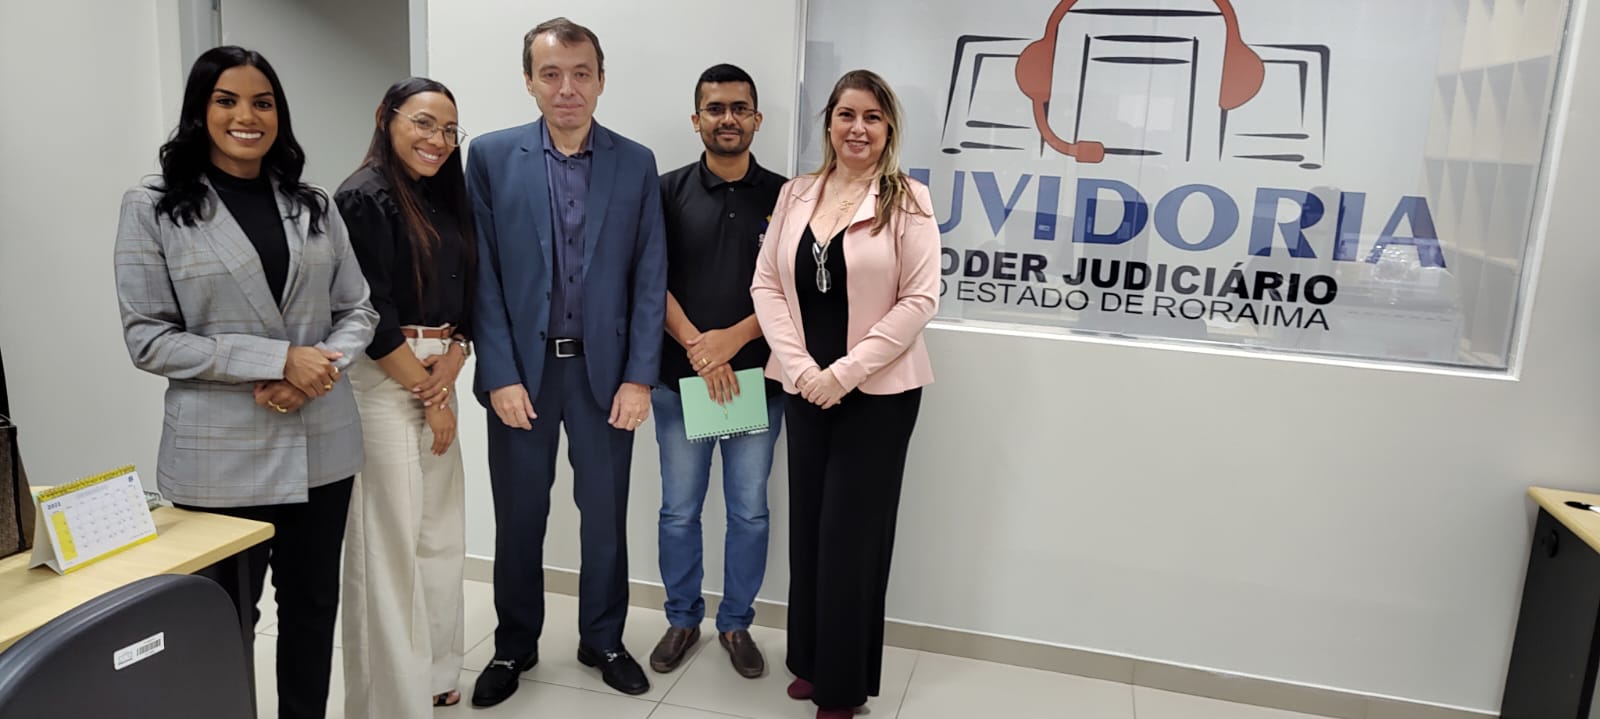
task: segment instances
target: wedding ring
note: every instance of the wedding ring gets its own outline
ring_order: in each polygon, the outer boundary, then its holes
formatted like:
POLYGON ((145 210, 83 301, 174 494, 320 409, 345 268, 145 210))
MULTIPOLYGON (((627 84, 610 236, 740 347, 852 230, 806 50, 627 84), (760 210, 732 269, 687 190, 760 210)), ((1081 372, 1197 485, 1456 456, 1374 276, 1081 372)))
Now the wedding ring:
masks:
POLYGON ((451 388, 447 386, 441 388, 441 395, 448 395, 451 388))
POLYGON ((289 411, 287 409, 269 400, 267 403, 269 407, 270 407, 279 413, 286 413, 289 411))
POLYGON ((333 384, 330 381, 329 383, 325 383, 323 386, 325 390, 330 390, 333 388, 333 384))

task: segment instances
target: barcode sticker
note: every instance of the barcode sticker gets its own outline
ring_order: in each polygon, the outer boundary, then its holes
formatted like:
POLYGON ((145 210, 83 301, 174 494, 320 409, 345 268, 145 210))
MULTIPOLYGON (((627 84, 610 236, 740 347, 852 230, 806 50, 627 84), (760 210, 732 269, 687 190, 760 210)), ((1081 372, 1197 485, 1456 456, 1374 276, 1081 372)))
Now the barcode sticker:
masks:
POLYGON ((114 670, 118 671, 164 651, 164 631, 141 641, 123 648, 114 653, 114 670))

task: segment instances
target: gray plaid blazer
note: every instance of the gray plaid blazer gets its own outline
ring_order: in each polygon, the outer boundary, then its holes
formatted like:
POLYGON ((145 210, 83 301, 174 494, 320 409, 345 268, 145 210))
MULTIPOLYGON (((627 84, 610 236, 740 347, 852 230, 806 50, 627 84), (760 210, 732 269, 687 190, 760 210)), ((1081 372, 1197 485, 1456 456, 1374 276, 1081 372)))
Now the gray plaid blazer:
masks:
POLYGON ((305 502, 308 489, 357 474, 364 461, 360 421, 350 382, 342 376, 332 392, 287 415, 254 404, 254 382, 280 379, 290 346, 316 346, 344 353, 336 364, 343 370, 360 355, 373 336, 377 315, 336 205, 330 201, 321 234, 309 234, 309 212, 289 217, 291 206, 276 191, 290 252, 290 265, 281 307, 275 304, 254 246, 211 188, 206 213, 194 227, 179 226, 154 209, 161 192, 139 186, 123 195, 115 252, 115 276, 126 345, 135 367, 168 379, 157 469, 159 489, 174 502, 207 507, 229 507, 305 502))

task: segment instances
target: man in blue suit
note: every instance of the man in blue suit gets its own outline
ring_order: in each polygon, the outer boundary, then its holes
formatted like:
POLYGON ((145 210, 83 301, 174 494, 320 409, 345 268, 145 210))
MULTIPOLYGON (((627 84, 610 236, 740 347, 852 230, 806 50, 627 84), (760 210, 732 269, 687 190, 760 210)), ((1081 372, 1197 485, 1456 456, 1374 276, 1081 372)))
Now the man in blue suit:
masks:
POLYGON ((578 661, 600 669, 606 684, 629 695, 648 691, 648 679, 621 643, 628 601, 625 528, 633 433, 649 415, 651 387, 658 376, 666 297, 665 239, 655 159, 649 150, 593 122, 595 104, 604 87, 603 52, 595 33, 562 17, 540 24, 525 36, 523 61, 526 84, 544 116, 537 122, 488 134, 470 143, 467 173, 480 247, 474 334, 478 354, 474 392, 489 410, 488 449, 497 528, 494 579, 497 622, 494 657, 477 680, 472 703, 488 707, 502 702, 518 688, 520 673, 535 665, 544 612, 542 549, 562 423, 568 436, 576 502, 582 517, 578 661))

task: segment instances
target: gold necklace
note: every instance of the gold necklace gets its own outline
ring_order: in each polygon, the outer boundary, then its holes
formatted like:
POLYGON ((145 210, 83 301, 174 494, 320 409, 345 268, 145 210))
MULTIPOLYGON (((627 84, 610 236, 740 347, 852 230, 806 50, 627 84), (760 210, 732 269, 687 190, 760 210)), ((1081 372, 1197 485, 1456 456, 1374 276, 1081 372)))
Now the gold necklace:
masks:
MULTIPOLYGON (((816 244, 824 250, 822 256, 819 260, 825 260, 827 248, 831 245, 833 234, 838 232, 841 228, 839 223, 843 219, 845 226, 849 224, 850 216, 847 212, 851 206, 855 205, 859 197, 864 197, 867 190, 872 182, 871 178, 861 183, 860 195, 852 196, 839 201, 833 217, 829 218, 829 225, 832 229, 826 237, 816 239, 816 244)), ((847 188, 851 185, 847 183, 843 186, 847 188)))
MULTIPOLYGON (((870 178, 864 182, 858 184, 863 185, 855 192, 851 192, 848 196, 843 199, 839 200, 838 206, 836 212, 842 213, 847 210, 852 206, 856 204, 858 198, 864 196, 871 183, 870 178)), ((841 189, 850 189, 851 183, 845 183, 841 189)))
MULTIPOLYGON (((854 197, 840 200, 834 217, 830 218, 830 226, 833 228, 828 237, 821 239, 819 243, 824 248, 831 244, 834 234, 841 228, 839 224, 842 219, 847 226, 851 216, 848 211, 850 207, 856 204, 857 199, 854 197)), ((862 197, 865 193, 865 186, 862 189, 862 197)))

